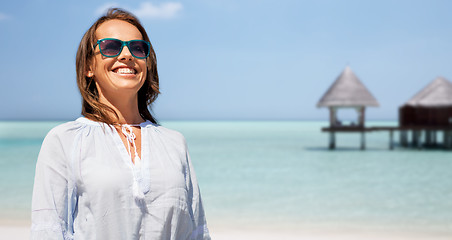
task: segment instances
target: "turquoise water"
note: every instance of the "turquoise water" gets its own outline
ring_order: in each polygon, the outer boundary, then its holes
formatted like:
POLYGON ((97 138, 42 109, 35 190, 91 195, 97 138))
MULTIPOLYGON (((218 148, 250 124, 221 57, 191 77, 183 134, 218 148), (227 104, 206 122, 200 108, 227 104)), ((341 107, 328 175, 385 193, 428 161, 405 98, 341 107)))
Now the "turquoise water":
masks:
MULTIPOLYGON (((187 139, 191 155, 199 180, 208 220, 218 222, 232 222, 251 225, 268 224, 300 226, 311 225, 343 227, 362 227, 380 229, 428 230, 446 232, 452 232, 452 152, 436 150, 410 150, 398 148, 392 151, 388 150, 389 134, 384 132, 366 134, 367 151, 359 151, 359 136, 355 134, 338 134, 337 139, 337 149, 331 152, 327 148, 328 135, 319 131, 327 122, 180 122, 162 122, 162 125, 182 132, 187 139)), ((58 122, 0 122, 0 218, 29 218, 29 214, 35 162, 43 138, 49 129, 58 122)), ((367 125, 395 125, 395 122, 371 122, 367 125)))

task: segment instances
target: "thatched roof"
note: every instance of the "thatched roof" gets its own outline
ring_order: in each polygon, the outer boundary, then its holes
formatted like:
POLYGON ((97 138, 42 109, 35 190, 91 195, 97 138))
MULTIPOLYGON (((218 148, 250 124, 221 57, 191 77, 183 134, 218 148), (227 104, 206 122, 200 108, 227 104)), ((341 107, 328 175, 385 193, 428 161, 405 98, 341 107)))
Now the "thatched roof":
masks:
POLYGON ((378 102, 348 66, 347 66, 327 91, 322 97, 317 104, 317 107, 346 107, 369 106, 379 106, 378 102))
POLYGON ((446 79, 442 77, 438 77, 429 84, 403 105, 406 106, 420 106, 433 107, 452 106, 452 83, 446 79))

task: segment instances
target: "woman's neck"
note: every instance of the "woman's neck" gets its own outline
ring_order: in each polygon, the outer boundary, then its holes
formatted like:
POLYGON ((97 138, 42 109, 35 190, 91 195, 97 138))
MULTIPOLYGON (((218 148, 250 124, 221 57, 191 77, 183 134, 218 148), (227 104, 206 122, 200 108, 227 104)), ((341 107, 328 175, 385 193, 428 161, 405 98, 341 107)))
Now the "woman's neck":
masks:
MULTIPOLYGON (((119 99, 117 98, 113 99, 109 99, 101 95, 100 101, 113 109, 118 116, 117 120, 119 124, 137 124, 143 122, 144 120, 139 112, 137 98, 137 96, 129 98, 125 98, 119 99)), ((116 117, 112 114, 114 118, 116 117)))

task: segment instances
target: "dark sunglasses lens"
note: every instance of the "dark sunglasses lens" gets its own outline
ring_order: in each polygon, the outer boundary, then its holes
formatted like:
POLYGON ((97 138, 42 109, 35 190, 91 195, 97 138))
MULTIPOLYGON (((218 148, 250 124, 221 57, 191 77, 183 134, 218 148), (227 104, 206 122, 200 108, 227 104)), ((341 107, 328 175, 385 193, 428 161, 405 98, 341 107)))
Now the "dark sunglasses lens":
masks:
POLYGON ((121 50, 122 44, 120 41, 116 40, 105 40, 100 43, 100 48, 102 52, 103 55, 108 56, 114 56, 119 54, 121 50))
POLYGON ((149 52, 149 47, 146 42, 142 41, 134 41, 129 43, 130 50, 133 55, 138 58, 145 58, 148 56, 149 52))

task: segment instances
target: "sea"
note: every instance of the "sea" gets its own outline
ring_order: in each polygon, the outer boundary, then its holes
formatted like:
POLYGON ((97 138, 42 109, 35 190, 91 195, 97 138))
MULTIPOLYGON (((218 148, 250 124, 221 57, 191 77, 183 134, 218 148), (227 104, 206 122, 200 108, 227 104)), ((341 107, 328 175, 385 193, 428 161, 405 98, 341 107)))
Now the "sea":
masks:
MULTIPOLYGON (((389 132, 366 133, 366 150, 360 150, 360 135, 351 133, 337 134, 336 150, 328 150, 329 135, 320 131, 329 123, 325 121, 162 121, 161 125, 179 131, 186 137, 201 191, 208 222, 226 226, 282 226, 299 229, 311 227, 343 229, 351 228, 367 230, 394 231, 426 231, 452 234, 452 152, 439 149, 409 149, 396 146, 394 150, 389 150, 389 132)), ((0 219, 30 222, 30 211, 35 165, 42 141, 49 130, 62 122, 5 122, 0 122, 0 219)), ((396 121, 368 121, 365 126, 397 126, 396 121)), ((397 132, 393 139, 398 142, 397 132)))

